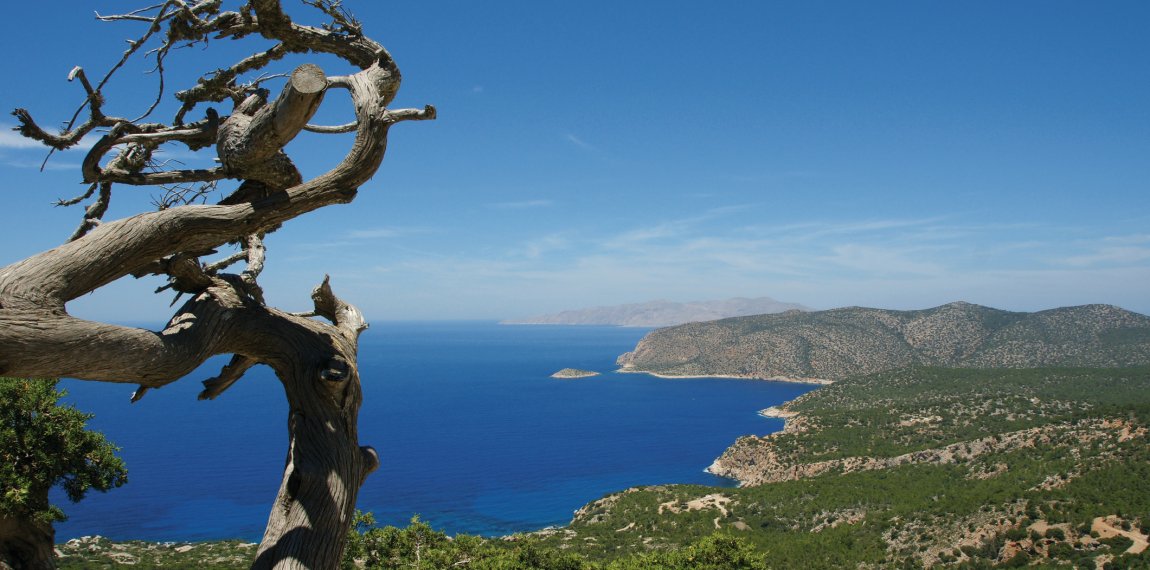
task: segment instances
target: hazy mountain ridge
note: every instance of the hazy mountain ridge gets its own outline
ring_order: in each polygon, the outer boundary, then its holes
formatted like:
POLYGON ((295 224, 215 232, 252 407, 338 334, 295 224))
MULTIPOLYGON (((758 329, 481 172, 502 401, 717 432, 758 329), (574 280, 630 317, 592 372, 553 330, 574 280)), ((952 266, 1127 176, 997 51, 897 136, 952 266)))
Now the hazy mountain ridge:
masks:
POLYGON ((799 312, 731 318, 711 322, 691 323, 653 331, 641 340, 634 351, 619 356, 618 363, 625 370, 675 376, 720 375, 767 378, 771 377, 836 379, 917 365, 974 368, 1024 368, 1050 366, 1118 367, 1150 363, 1150 317, 1108 305, 1087 305, 1027 313, 1006 311, 958 302, 916 312, 853 307, 805 313, 799 312))
POLYGON ((745 298, 680 303, 664 300, 612 306, 602 306, 502 321, 502 324, 609 325, 640 327, 661 327, 741 316, 778 313, 792 310, 807 311, 811 309, 799 304, 783 302, 767 297, 745 298))

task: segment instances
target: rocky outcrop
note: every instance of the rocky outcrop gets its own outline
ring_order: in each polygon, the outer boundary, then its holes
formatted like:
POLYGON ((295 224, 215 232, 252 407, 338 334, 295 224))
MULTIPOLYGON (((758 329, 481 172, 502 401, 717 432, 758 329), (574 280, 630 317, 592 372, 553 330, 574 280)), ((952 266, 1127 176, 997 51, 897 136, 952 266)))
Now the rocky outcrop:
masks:
POLYGON ((778 313, 790 310, 810 310, 802 305, 777 301, 769 297, 745 298, 681 303, 663 300, 634 304, 596 307, 504 321, 502 324, 608 325, 639 327, 662 327, 691 322, 707 321, 739 316, 778 313))
POLYGON ((552 374, 550 377, 560 379, 573 379, 597 376, 601 373, 593 371, 571 368, 565 368, 552 374))
POLYGON ((1058 366, 1118 367, 1150 363, 1150 317, 1107 305, 1086 305, 1031 313, 1011 312, 959 302, 923 311, 896 311, 855 307, 813 312, 792 311, 687 324, 655 330, 640 341, 634 351, 621 355, 617 362, 624 371, 648 372, 673 376, 713 376, 812 378, 833 380, 917 365, 982 368, 1020 368, 1058 366))

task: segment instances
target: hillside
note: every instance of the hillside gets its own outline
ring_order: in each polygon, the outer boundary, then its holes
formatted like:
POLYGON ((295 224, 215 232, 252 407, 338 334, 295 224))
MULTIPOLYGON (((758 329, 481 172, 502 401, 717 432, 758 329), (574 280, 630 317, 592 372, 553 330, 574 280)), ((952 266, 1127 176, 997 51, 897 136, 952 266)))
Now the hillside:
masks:
POLYGON ((605 497, 580 509, 569 527, 546 535, 547 544, 593 557, 615 557, 616 553, 677 548, 714 533, 738 537, 765 553, 771 568, 1001 567, 1056 560, 1069 567, 1145 568, 1150 565, 1150 551, 1145 551, 1150 525, 1150 367, 1119 369, 1059 369, 987 370, 916 368, 852 378, 809 393, 779 411, 796 413, 783 432, 764 437, 742 437, 711 469, 744 480, 743 487, 658 486, 632 489, 605 497))
POLYGON ((802 305, 777 301, 769 297, 751 299, 743 298, 682 303, 662 300, 643 303, 596 307, 503 321, 503 324, 608 325, 639 327, 661 327, 687 323, 713 320, 739 316, 778 313, 790 310, 810 310, 802 305))
POLYGON ((686 324, 653 331, 641 340, 634 351, 619 356, 618 363, 624 370, 675 376, 712 375, 767 378, 811 378, 837 380, 849 376, 920 365, 971 368, 1023 368, 1053 366, 1111 367, 1150 364, 1150 317, 1107 305, 1088 305, 1028 313, 1006 311, 960 302, 920 311, 897 311, 854 307, 813 312, 793 311, 686 324))

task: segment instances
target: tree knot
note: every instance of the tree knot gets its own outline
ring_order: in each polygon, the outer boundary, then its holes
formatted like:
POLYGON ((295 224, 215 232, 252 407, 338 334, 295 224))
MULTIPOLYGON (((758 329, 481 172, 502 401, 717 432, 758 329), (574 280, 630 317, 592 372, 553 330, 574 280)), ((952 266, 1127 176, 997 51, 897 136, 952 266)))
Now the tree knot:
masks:
POLYGON ((348 379, 350 372, 350 365, 345 358, 337 355, 328 361, 325 367, 320 373, 320 378, 325 381, 330 382, 338 382, 348 379))

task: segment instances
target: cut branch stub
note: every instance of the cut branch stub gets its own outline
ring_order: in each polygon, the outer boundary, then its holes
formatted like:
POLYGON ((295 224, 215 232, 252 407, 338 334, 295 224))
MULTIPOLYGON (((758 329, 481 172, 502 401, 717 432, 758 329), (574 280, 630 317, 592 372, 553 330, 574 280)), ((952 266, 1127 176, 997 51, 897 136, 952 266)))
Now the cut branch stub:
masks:
POLYGON ((278 98, 270 104, 260 105, 258 99, 249 98, 219 127, 216 147, 220 159, 230 177, 262 182, 277 191, 303 182, 301 176, 282 149, 301 131, 319 107, 328 84, 326 76, 317 65, 305 64, 296 68, 278 98))

